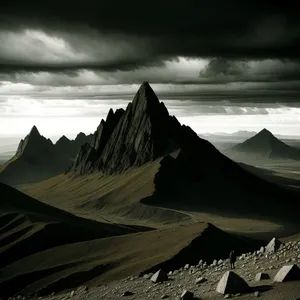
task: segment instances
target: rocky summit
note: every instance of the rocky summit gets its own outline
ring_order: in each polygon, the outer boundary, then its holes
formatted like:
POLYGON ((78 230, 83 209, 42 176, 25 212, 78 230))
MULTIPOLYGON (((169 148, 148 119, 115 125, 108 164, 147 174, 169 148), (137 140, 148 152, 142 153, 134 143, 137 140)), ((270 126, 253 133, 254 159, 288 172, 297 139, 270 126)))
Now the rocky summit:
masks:
POLYGON ((100 170, 106 173, 111 173, 122 172, 134 166, 140 166, 154 160, 166 153, 178 148, 173 135, 175 131, 179 129, 181 125, 174 117, 170 117, 168 112, 163 102, 160 102, 148 82, 144 82, 139 89, 133 100, 127 107, 125 111, 121 109, 114 112, 110 109, 106 121, 102 120, 94 134, 91 143, 82 147, 73 165, 70 170, 81 173, 86 173, 100 170))

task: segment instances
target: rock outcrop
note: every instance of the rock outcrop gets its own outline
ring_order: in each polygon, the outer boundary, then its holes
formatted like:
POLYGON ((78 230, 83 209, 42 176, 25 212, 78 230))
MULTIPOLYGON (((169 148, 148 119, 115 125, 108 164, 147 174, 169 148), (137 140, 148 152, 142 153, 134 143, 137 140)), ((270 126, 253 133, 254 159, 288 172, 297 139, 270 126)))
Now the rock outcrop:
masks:
POLYGON ((267 253, 271 253, 277 251, 280 247, 281 243, 282 244, 279 240, 274 237, 268 244, 266 247, 265 252, 267 253))
POLYGON ((164 271, 160 269, 161 270, 159 270, 154 274, 152 276, 150 280, 155 283, 160 282, 166 281, 168 280, 168 276, 164 271))
POLYGON ((245 293, 249 291, 249 287, 246 281, 238 275, 232 271, 227 271, 223 276, 219 282, 216 289, 217 292, 225 295, 226 294, 230 294, 245 293))
POLYGON ((293 264, 295 265, 288 265, 284 266, 279 270, 274 278, 274 282, 285 282, 289 281, 300 280, 300 269, 297 265, 293 264))

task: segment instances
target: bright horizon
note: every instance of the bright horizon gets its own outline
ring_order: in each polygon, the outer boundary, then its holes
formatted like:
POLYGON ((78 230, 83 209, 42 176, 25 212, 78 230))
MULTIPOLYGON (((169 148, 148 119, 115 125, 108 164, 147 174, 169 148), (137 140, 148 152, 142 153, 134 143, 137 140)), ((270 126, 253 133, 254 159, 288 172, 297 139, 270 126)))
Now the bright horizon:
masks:
MULTIPOLYGON (((232 133, 243 130, 248 131, 259 131, 264 128, 266 128, 276 135, 284 135, 300 137, 300 107, 290 107, 279 104, 265 104, 261 103, 257 105, 250 103, 239 104, 217 100, 211 101, 207 100, 201 102, 194 99, 189 100, 188 97, 181 97, 186 100, 181 100, 163 97, 160 101, 163 101, 168 109, 170 114, 176 116, 181 123, 190 126, 197 134, 210 133, 232 133)), ((118 95, 118 98, 112 99, 91 100, 81 99, 73 100, 51 99, 41 101, 36 99, 24 98, 21 103, 19 100, 10 100, 6 102, 6 110, 0 113, 0 137, 12 137, 16 136, 21 137, 27 135, 34 124, 36 125, 42 135, 47 137, 65 135, 70 138, 74 138, 79 132, 90 133, 94 132, 102 119, 105 119, 109 109, 125 108, 130 101, 128 96, 124 97, 118 95)), ((0 105, 3 106, 3 101, 0 105)))

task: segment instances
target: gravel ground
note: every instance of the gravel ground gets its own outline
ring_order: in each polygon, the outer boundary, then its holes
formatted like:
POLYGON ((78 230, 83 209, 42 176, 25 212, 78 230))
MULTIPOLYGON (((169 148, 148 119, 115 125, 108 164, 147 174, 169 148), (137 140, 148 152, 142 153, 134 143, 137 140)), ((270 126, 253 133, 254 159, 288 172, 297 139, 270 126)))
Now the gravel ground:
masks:
MULTIPOLYGON (((223 299, 225 296, 216 292, 216 287, 218 282, 226 271, 230 269, 228 260, 219 260, 208 266, 204 263, 194 266, 186 266, 169 274, 169 280, 161 283, 154 283, 149 279, 152 274, 147 274, 142 277, 132 277, 102 285, 91 289, 81 287, 74 291, 66 293, 42 298, 51 300, 65 300, 71 298, 75 300, 80 299, 95 300, 104 299, 108 300, 113 299, 133 299, 137 300, 150 299, 180 299, 181 294, 185 290, 191 291, 196 299, 223 299), (202 283, 196 284, 195 282, 200 276, 208 280, 202 283), (130 292, 132 295, 125 296, 123 292, 130 292)), ((300 299, 300 281, 295 281, 283 283, 274 283, 273 279, 278 270, 285 265, 297 264, 300 268, 300 240, 284 244, 275 252, 267 254, 259 252, 244 254, 237 259, 235 272, 247 281, 249 285, 254 289, 248 294, 238 295, 228 295, 226 297, 244 299, 256 299, 254 291, 259 291, 259 298, 269 300, 296 300, 300 299), (255 281, 255 275, 262 271, 269 274, 271 279, 258 282, 255 281)))

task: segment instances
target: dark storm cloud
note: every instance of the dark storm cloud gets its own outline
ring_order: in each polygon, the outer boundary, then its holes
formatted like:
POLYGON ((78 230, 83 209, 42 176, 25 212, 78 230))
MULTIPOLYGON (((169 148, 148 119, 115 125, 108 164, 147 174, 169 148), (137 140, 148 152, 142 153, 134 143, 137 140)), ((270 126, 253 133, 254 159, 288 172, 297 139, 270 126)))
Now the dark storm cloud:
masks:
POLYGON ((200 76, 206 78, 213 78, 220 75, 227 76, 233 76, 244 75, 245 71, 249 67, 246 62, 236 61, 230 61, 226 59, 222 58, 214 58, 206 65, 204 69, 200 71, 200 76))
MULTIPOLYGON (((286 1, 278 3, 273 1, 225 1, 221 0, 199 1, 154 0, 150 2, 134 1, 101 1, 89 0, 78 3, 66 1, 46 1, 41 2, 31 1, 13 1, 1 4, 0 11, 1 26, 6 29, 19 30, 30 27, 58 34, 73 33, 63 37, 68 40, 74 51, 82 49, 82 40, 76 38, 76 34, 84 32, 87 38, 91 36, 91 44, 95 37, 94 31, 109 35, 120 35, 137 50, 134 58, 126 59, 126 52, 123 58, 105 65, 101 64, 89 64, 84 66, 84 58, 81 66, 88 68, 121 69, 135 68, 151 61, 169 57, 183 56, 196 57, 216 57, 240 59, 289 58, 294 59, 300 57, 300 19, 296 1, 286 1), (140 42, 144 39, 151 42, 144 48, 140 42), (132 41, 129 37, 136 37, 132 41)), ((62 67, 56 64, 42 66, 37 64, 36 68, 62 69, 72 67, 62 63, 62 67)), ((2 68, 6 70, 13 66, 0 58, 2 68)), ((20 68, 34 68, 35 63, 31 62, 33 66, 29 65, 20 68)), ((79 67, 75 62, 73 68, 79 67)), ((88 38, 85 42, 89 43, 88 38)))

